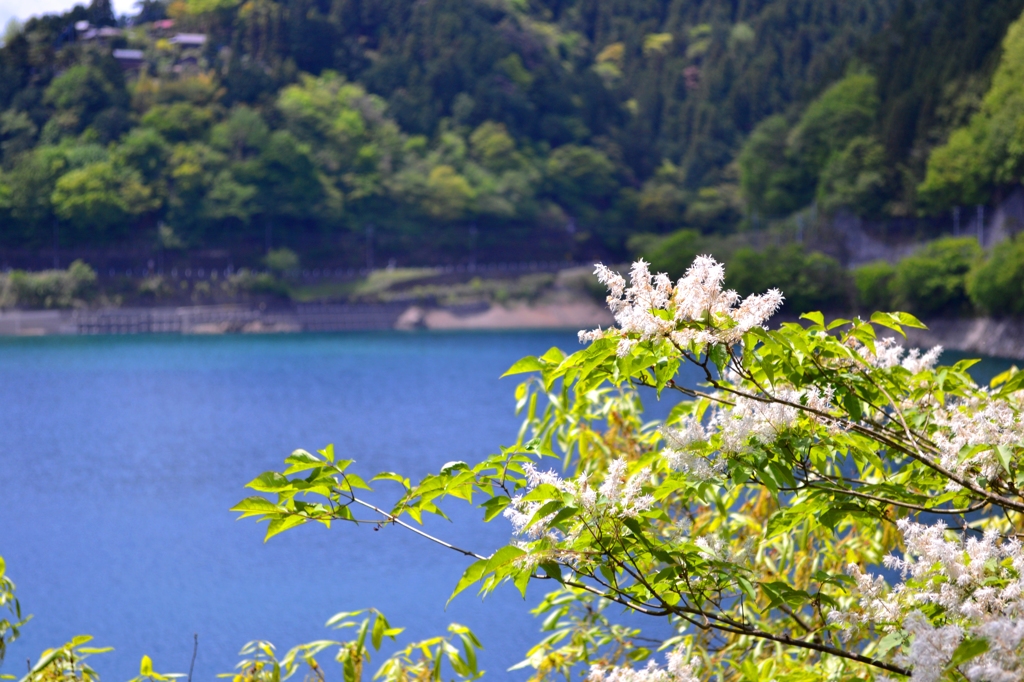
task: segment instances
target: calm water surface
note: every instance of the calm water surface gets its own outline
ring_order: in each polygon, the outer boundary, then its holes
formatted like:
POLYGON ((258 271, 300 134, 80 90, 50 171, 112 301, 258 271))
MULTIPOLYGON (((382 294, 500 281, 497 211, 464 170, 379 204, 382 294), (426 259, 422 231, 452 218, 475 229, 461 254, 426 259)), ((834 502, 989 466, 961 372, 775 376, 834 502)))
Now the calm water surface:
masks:
MULTIPOLYGON (((26 658, 82 632, 117 650, 94 661, 108 681, 134 676, 142 653, 152 656, 159 671, 187 671, 194 632, 199 634, 196 680, 232 669, 240 646, 253 638, 273 641, 282 652, 295 644, 332 635, 322 624, 337 611, 376 606, 416 638, 440 633, 452 620, 472 626, 485 644, 482 666, 496 673, 519 661, 528 646, 538 640, 538 625, 527 609, 544 591, 530 592, 527 605, 511 588, 483 601, 466 592, 444 610, 446 599, 468 561, 397 528, 303 527, 263 543, 263 527, 226 511, 247 493, 242 485, 299 447, 313 450, 331 442, 363 475, 391 469, 416 478, 453 459, 476 460, 514 441, 519 422, 513 411, 515 379, 497 379, 517 358, 555 346, 577 348, 574 335, 562 333, 478 334, 381 334, 200 337, 109 337, 0 340, 0 549, 24 607, 35 616, 7 657, 4 671, 21 674, 26 658)), ((470 524, 431 523, 435 532, 484 554, 507 542, 509 529, 503 519, 484 526, 475 510, 461 518, 470 524)))
MULTIPOLYGON (((243 484, 264 470, 275 468, 293 448, 317 449, 330 442, 364 474, 393 469, 415 478, 457 458, 474 461, 514 441, 519 422, 513 413, 514 380, 497 378, 517 358, 555 346, 576 348, 574 335, 559 333, 479 334, 380 334, 201 337, 115 337, 0 340, 0 547, 25 609, 36 615, 9 652, 4 672, 21 673, 25 659, 82 632, 117 650, 94 661, 107 681, 133 677, 142 653, 151 655, 159 671, 187 671, 194 633, 200 634, 195 679, 209 679, 232 668, 240 645, 252 639, 271 639, 282 652, 295 644, 332 635, 322 624, 337 611, 377 606, 414 638, 439 634, 452 620, 471 626, 483 641, 482 667, 498 673, 515 663, 538 637, 538 624, 527 611, 544 590, 529 593, 526 605, 512 589, 503 589, 483 602, 468 592, 443 607, 467 560, 396 528, 304 527, 262 543, 263 527, 250 520, 236 522, 227 509, 246 494, 243 484)), ((479 512, 467 512, 454 523, 431 522, 431 530, 482 554, 508 541, 507 523, 479 524, 479 512)), ((1007 364, 994 360, 976 371, 985 380, 1007 364)), ((663 402, 650 411, 661 415, 670 407, 663 402)))

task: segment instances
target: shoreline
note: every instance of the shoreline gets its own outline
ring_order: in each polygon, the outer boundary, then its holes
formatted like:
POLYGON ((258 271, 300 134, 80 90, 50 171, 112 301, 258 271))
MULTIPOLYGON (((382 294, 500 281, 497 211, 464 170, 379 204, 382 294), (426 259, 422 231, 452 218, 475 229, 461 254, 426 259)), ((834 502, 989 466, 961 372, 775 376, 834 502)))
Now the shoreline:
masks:
MULTIPOLYGON (((320 304, 298 305, 290 309, 266 310, 241 306, 200 306, 177 308, 146 308, 85 311, 0 311, 0 336, 82 335, 160 333, 202 334, 257 333, 298 333, 307 331, 468 330, 558 329, 575 331, 610 326, 614 321, 608 309, 588 299, 531 304, 515 303, 510 305, 486 304, 450 308, 403 304, 320 304)), ((942 345, 945 349, 1024 361, 1024 321, 987 318, 939 318, 925 321, 928 330, 908 329, 906 345, 925 347, 942 345)))

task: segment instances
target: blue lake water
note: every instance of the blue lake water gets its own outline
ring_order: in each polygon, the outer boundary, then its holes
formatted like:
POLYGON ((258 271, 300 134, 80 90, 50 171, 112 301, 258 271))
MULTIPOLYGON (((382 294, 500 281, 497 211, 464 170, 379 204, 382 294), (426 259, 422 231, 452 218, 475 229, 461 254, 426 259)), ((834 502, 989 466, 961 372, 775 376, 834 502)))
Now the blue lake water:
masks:
MULTIPOLYGON (((517 662, 538 636, 539 623, 527 611, 544 590, 529 593, 526 605, 510 586, 482 602, 468 591, 445 609, 445 602, 468 560, 399 528, 303 527, 262 543, 263 526, 251 520, 237 521, 228 508, 247 494, 243 483, 276 466, 295 448, 317 449, 331 442, 363 475, 391 469, 416 478, 452 460, 474 461, 514 441, 520 420, 514 414, 514 379, 497 380, 514 360, 555 346, 578 348, 574 335, 566 333, 482 333, 478 334, 375 334, 197 337, 82 337, 0 340, 0 548, 23 605, 34 617, 9 652, 2 671, 21 674, 26 659, 79 633, 93 634, 96 644, 116 647, 93 662, 102 676, 111 681, 136 675, 141 654, 150 655, 159 671, 187 671, 194 633, 199 633, 196 680, 231 670, 245 641, 267 638, 283 653, 294 644, 332 636, 322 624, 337 611, 376 606, 413 638, 440 634, 452 620, 471 626, 483 641, 482 667, 496 673, 517 662)), ((509 540, 509 525, 502 519, 482 525, 479 511, 465 512, 454 523, 432 522, 428 527, 445 537, 485 555, 509 540)))
MULTIPOLYGON (((239 648, 252 638, 274 641, 282 653, 294 644, 332 636, 322 625, 335 612, 375 606, 408 630, 406 641, 441 633, 452 620, 472 626, 485 644, 481 665, 492 672, 505 671, 538 639, 539 623, 527 611, 544 590, 530 591, 526 603, 509 587, 482 601, 466 592, 445 609, 445 602, 468 560, 398 528, 302 527, 263 543, 263 527, 226 511, 246 494, 243 483, 276 466, 295 448, 315 449, 332 442, 362 475, 394 469, 416 478, 453 459, 476 460, 514 441, 520 419, 513 414, 515 380, 497 378, 517 358, 552 347, 577 348, 575 336, 567 333, 482 333, 478 334, 371 334, 199 337, 83 337, 0 340, 0 547, 24 608, 35 616, 9 652, 2 672, 21 674, 26 659, 79 633, 94 634, 96 643, 117 648, 93 661, 105 680, 134 677, 141 654, 150 654, 159 671, 187 671, 194 632, 200 635, 195 680, 231 670, 239 648)), ((482 525, 477 510, 456 515, 456 523, 431 522, 431 531, 485 555, 508 541, 509 526, 501 519, 482 525)), ((992 361, 977 371, 985 380, 1007 363, 992 361)), ((654 414, 665 414, 668 404, 651 405, 654 414)), ((526 672, 501 677, 524 680, 526 672)))

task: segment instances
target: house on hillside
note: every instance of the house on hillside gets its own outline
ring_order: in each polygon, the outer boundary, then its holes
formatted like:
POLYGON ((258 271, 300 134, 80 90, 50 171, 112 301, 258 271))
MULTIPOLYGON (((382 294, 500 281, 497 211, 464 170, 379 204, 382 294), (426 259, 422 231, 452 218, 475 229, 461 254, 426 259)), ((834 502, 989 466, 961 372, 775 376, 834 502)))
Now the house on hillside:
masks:
POLYGON ((77 21, 74 26, 77 40, 84 41, 95 41, 101 43, 107 43, 114 39, 122 36, 122 30, 118 28, 109 26, 99 27, 92 26, 89 21, 77 21))
POLYGON ((136 49, 114 49, 112 53, 113 58, 116 60, 123 70, 128 71, 135 71, 141 68, 144 63, 144 54, 142 50, 136 49))
POLYGON ((207 42, 207 35, 198 33, 179 33, 170 38, 169 42, 174 45, 178 45, 184 48, 201 48, 207 42))

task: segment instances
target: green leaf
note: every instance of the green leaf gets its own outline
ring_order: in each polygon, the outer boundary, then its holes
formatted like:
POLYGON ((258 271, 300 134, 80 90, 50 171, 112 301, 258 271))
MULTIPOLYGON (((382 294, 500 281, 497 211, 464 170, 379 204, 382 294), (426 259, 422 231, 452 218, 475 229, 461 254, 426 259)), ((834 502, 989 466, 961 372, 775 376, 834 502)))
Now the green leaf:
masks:
POLYGON ((462 461, 449 461, 442 466, 439 473, 442 475, 450 475, 456 471, 461 470, 469 470, 470 468, 466 462, 462 461))
POLYGON ((265 472, 246 485, 251 488, 259 492, 279 492, 291 488, 292 484, 286 477, 277 472, 265 472))
POLYGON ((710 347, 709 357, 719 371, 719 376, 723 376, 727 365, 730 359, 729 353, 727 347, 722 344, 715 344, 710 347))
POLYGON ((997 394, 998 397, 1003 397, 1020 390, 1024 389, 1024 372, 1018 371, 1006 379, 1001 382, 1002 387, 997 394))
POLYGON ((371 642, 375 650, 379 650, 381 646, 387 624, 384 618, 379 613, 375 619, 371 634, 371 642))
POLYGON ((1013 365, 1007 370, 997 375, 991 380, 990 385, 993 389, 1005 383, 1020 372, 1016 365, 1013 365))
POLYGON ((963 640, 954 652, 946 670, 951 670, 977 657, 989 650, 989 644, 987 640, 980 638, 968 638, 963 640))
POLYGON ((279 507, 265 498, 257 496, 251 496, 241 501, 234 506, 230 508, 230 511, 242 513, 241 519, 252 516, 268 514, 282 511, 279 507))
POLYGON ((304 524, 308 519, 301 516, 292 514, 292 515, 283 516, 272 519, 268 527, 264 540, 265 543, 272 537, 291 528, 304 524))
POLYGON ((527 553, 521 548, 509 545, 501 548, 488 559, 487 566, 488 571, 493 571, 505 567, 519 557, 527 553))
POLYGON ((809 320, 818 326, 824 327, 825 323, 823 313, 816 311, 802 314, 799 318, 809 320))
POLYGON ((463 574, 449 598, 446 606, 456 596, 470 585, 479 581, 488 571, 489 559, 481 559, 471 564, 463 574))
POLYGON ((489 522, 504 511, 512 501, 506 496, 498 496, 489 499, 480 505, 485 510, 484 521, 489 522))
POLYGON ((408 490, 410 487, 409 479, 395 472, 381 472, 372 478, 371 481, 376 481, 380 480, 397 482, 399 483, 408 490))
POLYGON ((503 378, 507 376, 544 370, 545 364, 534 356, 527 356, 514 363, 500 378, 503 378))
POLYGON ((1011 474, 1011 463, 1013 459, 1013 450, 1011 446, 999 445, 995 446, 994 450, 1000 463, 1007 474, 1011 474))
POLYGON ((539 564, 539 566, 547 576, 559 582, 563 581, 561 567, 557 562, 543 562, 539 564))
POLYGON ((854 422, 858 422, 863 418, 862 402, 852 393, 848 392, 842 397, 843 405, 854 422))
POLYGON ((878 658, 882 658, 890 651, 894 648, 902 644, 904 640, 904 636, 902 632, 898 631, 894 631, 889 633, 879 641, 873 655, 878 658))
POLYGON ((904 312, 888 313, 876 312, 871 317, 871 322, 886 327, 895 331, 906 337, 903 327, 926 329, 927 327, 913 315, 904 312))

